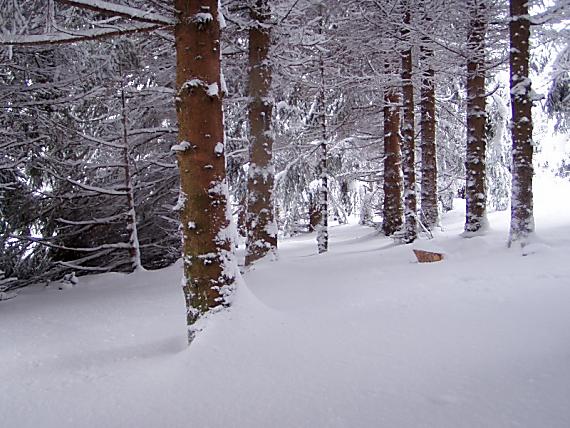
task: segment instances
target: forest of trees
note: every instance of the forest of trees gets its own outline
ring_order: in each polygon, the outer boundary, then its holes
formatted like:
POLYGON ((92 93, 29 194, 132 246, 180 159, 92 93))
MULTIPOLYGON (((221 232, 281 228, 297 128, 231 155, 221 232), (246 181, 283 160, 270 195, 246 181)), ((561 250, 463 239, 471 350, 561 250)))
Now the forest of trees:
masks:
POLYGON ((570 35, 563 23, 570 12, 570 1, 478 0, 69 0, 0 0, 0 292, 69 276, 114 271, 125 272, 166 267, 182 257, 190 341, 193 324, 208 311, 225 306, 240 274, 234 250, 241 234, 246 244, 245 265, 277 255, 278 237, 316 231, 315 250, 323 254, 329 247, 328 226, 355 217, 401 243, 410 243, 438 228, 440 215, 451 208, 455 197, 466 198, 465 238, 486 232, 488 210, 512 209, 508 246, 524 246, 534 229, 532 184, 533 155, 542 143, 533 139, 532 106, 545 111, 563 133, 570 126, 570 35), (534 93, 530 74, 548 75, 547 93, 534 93))

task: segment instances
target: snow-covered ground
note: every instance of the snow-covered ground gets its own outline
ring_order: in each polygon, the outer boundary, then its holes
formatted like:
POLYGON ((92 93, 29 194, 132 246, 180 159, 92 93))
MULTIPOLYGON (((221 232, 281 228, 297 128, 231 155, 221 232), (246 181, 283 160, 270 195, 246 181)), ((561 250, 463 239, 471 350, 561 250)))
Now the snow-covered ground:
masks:
POLYGON ((279 262, 263 262, 244 276, 248 286, 240 286, 232 308, 213 317, 189 349, 185 346, 184 308, 178 265, 161 271, 126 275, 110 274, 82 278, 77 288, 60 291, 55 288, 30 288, 12 300, 0 303, 0 428, 121 427, 451 427, 570 427, 570 185, 549 179, 536 183, 537 239, 522 257, 520 248, 506 249, 508 212, 489 214, 491 229, 485 237, 459 238, 464 218, 461 209, 448 214, 433 243, 448 253, 443 263, 416 264, 410 246, 397 246, 368 228, 353 225, 333 227, 330 253, 317 256, 314 235, 282 241, 279 262))

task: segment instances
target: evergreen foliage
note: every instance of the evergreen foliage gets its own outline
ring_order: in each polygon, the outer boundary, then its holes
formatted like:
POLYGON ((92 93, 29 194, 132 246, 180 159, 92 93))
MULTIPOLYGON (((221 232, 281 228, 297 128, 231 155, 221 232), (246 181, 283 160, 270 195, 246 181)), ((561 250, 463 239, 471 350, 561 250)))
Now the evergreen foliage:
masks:
MULTIPOLYGON (((455 197, 469 197, 499 211, 508 208, 511 192, 509 92, 504 77, 507 67, 508 5, 504 2, 469 0, 469 8, 460 0, 411 0, 403 1, 267 0, 268 13, 255 24, 271 30, 270 47, 262 66, 272 74, 267 99, 272 105, 270 135, 274 149, 268 174, 275 174, 271 190, 279 236, 323 230, 326 216, 331 224, 357 217, 362 224, 391 224, 390 233, 411 243, 417 231, 436 228, 438 214, 451 209, 455 197), (394 132, 407 143, 404 162, 396 161, 397 174, 388 171, 390 155, 385 145, 390 106, 407 120, 394 132), (471 61, 488 76, 477 89, 477 111, 469 108, 467 63, 471 61), (487 119, 477 141, 488 142, 477 147, 477 159, 465 152, 473 137, 466 125, 467 116, 487 119), (423 163, 420 131, 435 135, 432 159, 436 174, 431 179, 423 163), (435 181, 421 199, 430 200, 428 220, 419 208, 421 186, 428 188, 428 178, 435 181), (407 201, 405 213, 385 195, 389 176, 398 201, 407 201), (435 99, 433 123, 425 126, 425 96, 435 99), (467 180, 482 163, 476 190, 467 180), (473 37, 473 24, 486 27, 473 37), (406 85, 406 107, 400 100, 406 85), (429 78, 433 95, 425 91, 429 78), (398 97, 385 97, 392 90, 398 97)), ((180 177, 176 156, 178 125, 175 102, 174 2, 163 0, 124 0, 93 2, 92 8, 78 7, 73 2, 0 0, 0 268, 11 278, 10 288, 62 278, 74 271, 79 275, 110 271, 131 272, 137 265, 132 258, 138 249, 142 268, 155 269, 171 264, 180 257, 179 199, 180 177), (119 15, 104 9, 109 3, 126 7, 119 15)), ((250 161, 248 54, 253 2, 221 1, 225 22, 220 41, 223 72, 219 89, 224 108, 225 158, 230 208, 244 237, 247 233, 245 218, 250 161)), ((548 92, 544 105, 560 133, 568 133, 570 102, 570 55, 565 31, 555 26, 563 19, 562 9, 541 7, 533 19, 539 36, 548 39, 556 58, 544 62, 552 65, 548 92)), ((484 206, 474 217, 476 230, 483 221, 484 206)), ((325 250, 325 235, 321 234, 320 249, 325 250)))

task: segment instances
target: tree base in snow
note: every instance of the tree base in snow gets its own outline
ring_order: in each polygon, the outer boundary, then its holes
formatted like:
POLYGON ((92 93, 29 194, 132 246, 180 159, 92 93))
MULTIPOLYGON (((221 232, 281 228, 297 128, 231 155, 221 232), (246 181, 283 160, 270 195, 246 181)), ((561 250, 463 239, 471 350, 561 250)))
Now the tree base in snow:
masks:
POLYGON ((423 250, 413 249, 414 253, 419 263, 429 263, 441 261, 444 259, 444 255, 442 253, 432 252, 423 250))

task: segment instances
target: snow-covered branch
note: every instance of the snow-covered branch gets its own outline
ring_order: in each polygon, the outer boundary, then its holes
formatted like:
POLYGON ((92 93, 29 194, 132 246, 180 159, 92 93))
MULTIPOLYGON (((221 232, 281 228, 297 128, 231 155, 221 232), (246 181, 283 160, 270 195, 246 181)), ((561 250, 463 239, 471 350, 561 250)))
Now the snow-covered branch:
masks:
POLYGON ((136 8, 115 4, 107 1, 99 0, 58 0, 59 2, 80 8, 104 14, 124 17, 136 21, 153 24, 168 25, 174 25, 175 21, 173 19, 148 11, 144 11, 136 8))
POLYGON ((85 190, 98 193, 114 196, 126 196, 127 193, 124 191, 120 191, 112 189, 107 189, 95 186, 92 186, 85 184, 79 182, 68 178, 67 181, 85 190))
POLYGON ((105 244, 94 247, 89 247, 81 248, 71 247, 63 245, 59 245, 51 243, 45 240, 45 239, 28 236, 10 235, 10 238, 21 240, 34 242, 48 247, 57 249, 75 251, 80 252, 91 253, 103 250, 127 249, 131 248, 129 243, 123 243, 105 244))
POLYGON ((111 216, 104 218, 95 218, 90 220, 78 221, 67 220, 62 218, 58 218, 57 221, 65 224, 74 225, 94 225, 109 224, 115 221, 124 219, 126 215, 123 213, 111 216))
POLYGON ((0 45, 25 46, 44 45, 73 43, 131 34, 154 31, 164 26, 162 25, 141 23, 136 25, 129 25, 115 26, 112 28, 97 28, 66 33, 61 32, 52 34, 18 35, 4 34, 0 34, 0 45))

